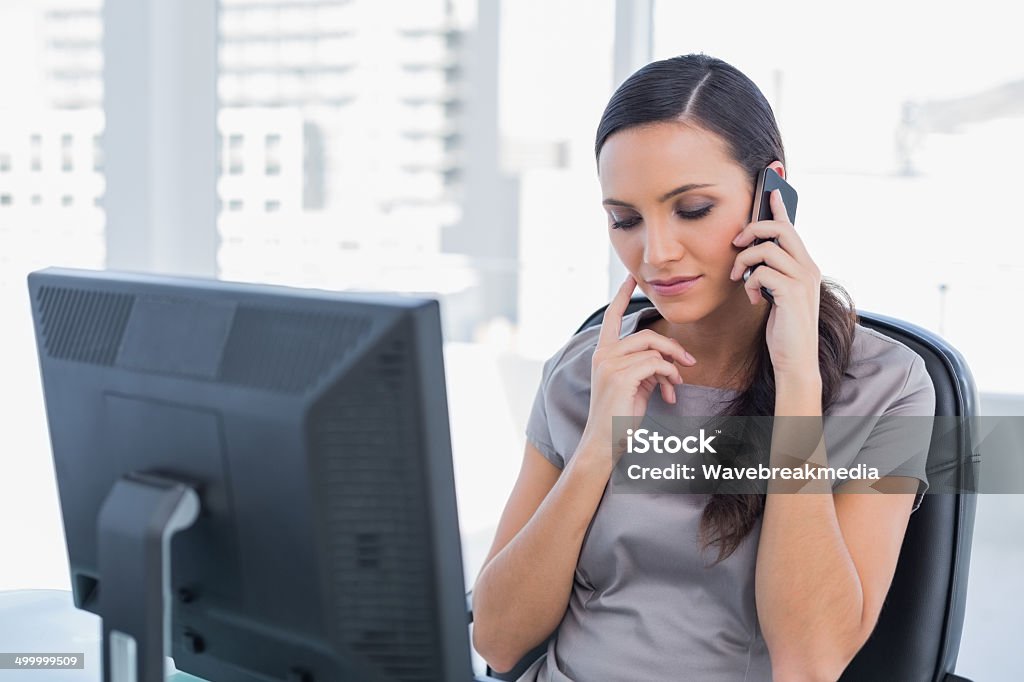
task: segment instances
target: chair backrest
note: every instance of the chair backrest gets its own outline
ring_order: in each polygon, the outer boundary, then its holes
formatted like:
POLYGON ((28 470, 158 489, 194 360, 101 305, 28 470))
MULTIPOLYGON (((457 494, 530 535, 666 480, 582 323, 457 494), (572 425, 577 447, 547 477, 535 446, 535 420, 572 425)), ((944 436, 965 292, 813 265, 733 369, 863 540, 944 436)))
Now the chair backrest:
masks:
MULTIPOLYGON (((977 500, 976 494, 926 494, 918 510, 911 515, 894 578, 874 632, 841 677, 842 682, 880 679, 938 681, 953 677, 964 620, 969 567, 977 500)), ((942 461, 946 457, 932 457, 937 451, 950 452, 949 440, 938 446, 939 432, 934 431, 927 469, 928 480, 935 488, 969 490, 968 481, 976 481, 980 472, 980 455, 974 455, 968 420, 979 413, 979 400, 974 378, 962 355, 937 334, 899 319, 858 310, 860 324, 900 341, 922 356, 936 390, 936 417, 958 417, 956 431, 942 436, 954 439, 955 462, 942 461)))
MULTIPOLYGON (((956 662, 964 619, 968 573, 976 507, 976 494, 926 494, 918 510, 911 515, 893 581, 874 632, 840 678, 841 682, 865 682, 879 680, 935 682, 952 679, 956 662)), ((967 481, 976 481, 981 457, 974 455, 966 420, 978 414, 979 398, 973 376, 962 355, 940 336, 918 326, 880 314, 858 310, 859 323, 907 345, 924 359, 936 393, 936 417, 961 417, 956 432, 944 434, 943 453, 950 452, 949 439, 954 439, 955 462, 936 457, 938 433, 934 433, 926 472, 934 488, 963 489, 967 481)), ((546 649, 546 643, 532 650, 509 673, 491 675, 503 680, 514 680, 546 649)), ((577 331, 600 324, 606 305, 590 315, 577 331)), ((652 304, 645 296, 632 297, 626 315, 652 304)))

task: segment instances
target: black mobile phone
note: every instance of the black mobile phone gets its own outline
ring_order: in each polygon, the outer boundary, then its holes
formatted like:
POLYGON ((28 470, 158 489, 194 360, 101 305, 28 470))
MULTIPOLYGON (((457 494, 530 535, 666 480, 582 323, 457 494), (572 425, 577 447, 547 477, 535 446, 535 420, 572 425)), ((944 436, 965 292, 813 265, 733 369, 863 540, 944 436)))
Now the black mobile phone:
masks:
MULTIPOLYGON (((795 225, 795 219, 798 196, 796 190, 788 183, 772 168, 766 167, 759 175, 752 205, 751 222, 774 219, 770 203, 770 193, 775 189, 780 189, 790 222, 795 225)), ((743 275, 743 282, 747 281, 754 270, 764 263, 759 263, 747 268, 743 275)), ((769 302, 775 302, 770 290, 762 286, 761 293, 769 302)), ((748 247, 761 243, 766 240, 756 237, 748 247)), ((777 239, 770 240, 778 243, 777 239)))

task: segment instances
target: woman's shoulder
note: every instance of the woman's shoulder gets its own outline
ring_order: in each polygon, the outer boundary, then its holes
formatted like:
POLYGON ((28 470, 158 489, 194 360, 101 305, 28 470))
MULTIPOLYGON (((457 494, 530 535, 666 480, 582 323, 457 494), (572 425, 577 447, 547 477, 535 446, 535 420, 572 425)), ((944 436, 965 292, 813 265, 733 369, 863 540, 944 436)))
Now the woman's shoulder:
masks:
POLYGON ((855 327, 853 342, 846 375, 852 378, 861 378, 882 372, 906 378, 915 364, 925 365, 923 358, 907 345, 878 331, 858 323, 855 327))
POLYGON ((839 396, 831 411, 865 415, 880 415, 896 401, 912 397, 923 413, 930 413, 926 404, 930 399, 934 406, 934 389, 923 358, 907 345, 880 332, 858 323, 855 327, 849 362, 842 378, 839 396))

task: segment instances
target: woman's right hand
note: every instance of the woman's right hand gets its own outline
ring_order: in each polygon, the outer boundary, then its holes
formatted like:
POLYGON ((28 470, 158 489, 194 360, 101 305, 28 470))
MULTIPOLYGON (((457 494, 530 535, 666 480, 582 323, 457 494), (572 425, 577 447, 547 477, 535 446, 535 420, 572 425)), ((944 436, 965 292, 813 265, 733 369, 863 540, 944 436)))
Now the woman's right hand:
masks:
POLYGON ((590 406, 587 423, 581 438, 580 447, 592 452, 607 453, 615 460, 622 448, 612 448, 613 430, 613 417, 633 417, 633 427, 637 427, 646 413, 649 400, 655 388, 660 386, 663 399, 673 405, 676 401, 675 386, 684 382, 675 363, 687 366, 696 365, 696 360, 688 354, 679 342, 649 329, 645 329, 620 339, 622 317, 626 310, 636 283, 631 274, 626 279, 606 309, 602 321, 598 343, 592 358, 590 406))

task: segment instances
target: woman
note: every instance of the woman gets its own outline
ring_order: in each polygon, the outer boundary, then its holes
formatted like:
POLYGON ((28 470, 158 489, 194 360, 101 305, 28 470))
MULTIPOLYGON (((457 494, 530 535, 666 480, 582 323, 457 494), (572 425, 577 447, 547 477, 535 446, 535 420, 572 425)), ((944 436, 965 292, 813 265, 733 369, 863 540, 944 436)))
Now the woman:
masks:
MULTIPOLYGON (((897 494, 770 494, 670 494, 610 495, 613 461, 612 416, 743 415, 822 417, 832 415, 934 415, 934 390, 922 359, 901 343, 858 325, 844 290, 824 281, 774 191, 771 201, 774 219, 750 223, 755 179, 766 166, 786 177, 782 141, 770 106, 752 81, 728 64, 701 53, 648 64, 619 86, 600 120, 595 149, 612 245, 630 273, 607 309, 601 325, 576 333, 546 364, 528 425, 525 458, 474 589, 474 646, 496 671, 510 670, 523 655, 553 634, 545 652, 519 680, 598 682, 617 680, 836 680, 872 631, 892 579, 909 516, 927 488, 923 464, 930 431, 914 438, 915 457, 885 466, 886 476, 873 487, 897 494), (635 285, 654 305, 623 316, 635 285), (762 285, 773 293, 774 304, 760 294, 762 285), (762 262, 744 282, 743 270, 762 262)), ((894 452, 888 435, 876 428, 826 455, 829 466, 844 466, 894 452)), ((809 481, 807 490, 830 493, 873 492, 865 481, 809 481)))

